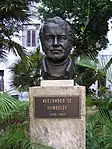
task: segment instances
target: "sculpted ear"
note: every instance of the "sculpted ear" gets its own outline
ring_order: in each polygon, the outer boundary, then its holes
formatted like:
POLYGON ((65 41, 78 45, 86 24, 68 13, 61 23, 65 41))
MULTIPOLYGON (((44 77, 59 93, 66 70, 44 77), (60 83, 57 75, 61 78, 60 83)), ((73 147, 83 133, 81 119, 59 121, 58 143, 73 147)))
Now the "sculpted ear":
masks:
POLYGON ((41 32, 40 31, 39 35, 42 48, 42 51, 45 52, 44 43, 44 38, 41 32))
POLYGON ((42 50, 45 54, 45 47, 43 41, 41 42, 42 50))

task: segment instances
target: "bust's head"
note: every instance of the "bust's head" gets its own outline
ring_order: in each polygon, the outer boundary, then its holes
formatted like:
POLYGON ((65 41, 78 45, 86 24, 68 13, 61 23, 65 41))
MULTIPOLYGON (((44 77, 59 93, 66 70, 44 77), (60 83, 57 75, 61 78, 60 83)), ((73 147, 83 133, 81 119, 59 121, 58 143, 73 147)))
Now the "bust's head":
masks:
POLYGON ((68 56, 71 50, 72 46, 72 30, 69 24, 61 18, 59 17, 53 17, 55 18, 48 19, 41 28, 40 31, 40 38, 42 46, 43 51, 44 51, 46 56, 50 61, 55 63, 59 63, 65 60, 68 56))

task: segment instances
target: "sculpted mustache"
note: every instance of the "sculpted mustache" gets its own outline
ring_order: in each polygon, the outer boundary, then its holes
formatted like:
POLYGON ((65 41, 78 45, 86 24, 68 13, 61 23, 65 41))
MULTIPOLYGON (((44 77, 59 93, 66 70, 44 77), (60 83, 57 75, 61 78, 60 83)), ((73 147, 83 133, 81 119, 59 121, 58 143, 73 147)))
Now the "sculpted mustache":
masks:
POLYGON ((52 48, 54 49, 49 49, 49 51, 64 51, 64 49, 52 48))
POLYGON ((61 47, 49 47, 49 51, 64 51, 64 50, 63 46, 59 46, 61 47))
POLYGON ((56 49, 53 49, 48 51, 54 52, 52 51, 60 51, 60 52, 64 50, 56 49))

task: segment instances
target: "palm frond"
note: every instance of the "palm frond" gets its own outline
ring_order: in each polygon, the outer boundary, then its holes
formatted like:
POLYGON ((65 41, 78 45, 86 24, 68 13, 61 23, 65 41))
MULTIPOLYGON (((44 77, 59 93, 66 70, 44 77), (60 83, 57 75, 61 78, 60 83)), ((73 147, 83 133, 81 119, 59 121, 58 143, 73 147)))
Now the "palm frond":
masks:
POLYGON ((27 56, 27 52, 25 48, 19 44, 12 40, 4 39, 3 44, 6 50, 11 51, 17 56, 21 56, 19 57, 24 58, 27 56))
POLYGON ((98 69, 97 68, 97 65, 95 61, 91 59, 90 58, 89 56, 85 55, 82 56, 78 59, 77 59, 76 63, 81 66, 90 68, 94 70, 98 69))
POLYGON ((84 67, 90 68, 94 70, 98 73, 99 73, 100 76, 106 76, 106 77, 110 82, 112 79, 112 74, 111 76, 112 72, 112 64, 111 66, 112 62, 112 58, 109 59, 109 61, 106 57, 106 56, 102 58, 99 56, 97 59, 96 56, 94 54, 91 54, 87 55, 81 55, 80 58, 77 59, 76 63, 81 66, 84 67))
POLYGON ((0 49, 0 62, 6 62, 7 60, 7 53, 4 49, 0 49))
POLYGON ((5 120, 10 118, 12 115, 13 111, 16 111, 14 110, 18 108, 18 101, 9 96, 7 93, 0 93, 0 121, 3 121, 5 118, 5 120))

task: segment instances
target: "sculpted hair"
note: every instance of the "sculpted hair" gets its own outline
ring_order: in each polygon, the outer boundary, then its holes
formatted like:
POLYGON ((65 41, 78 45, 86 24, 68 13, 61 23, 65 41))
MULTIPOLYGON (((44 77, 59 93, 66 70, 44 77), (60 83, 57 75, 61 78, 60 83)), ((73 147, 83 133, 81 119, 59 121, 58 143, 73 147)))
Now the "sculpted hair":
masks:
POLYGON ((47 25, 49 23, 55 23, 60 25, 61 26, 65 27, 66 32, 67 32, 71 39, 72 39, 72 34, 73 36, 72 31, 72 29, 69 23, 64 20, 61 18, 57 16, 53 18, 49 18, 42 26, 39 33, 41 43, 43 41, 44 29, 45 25, 47 25))

